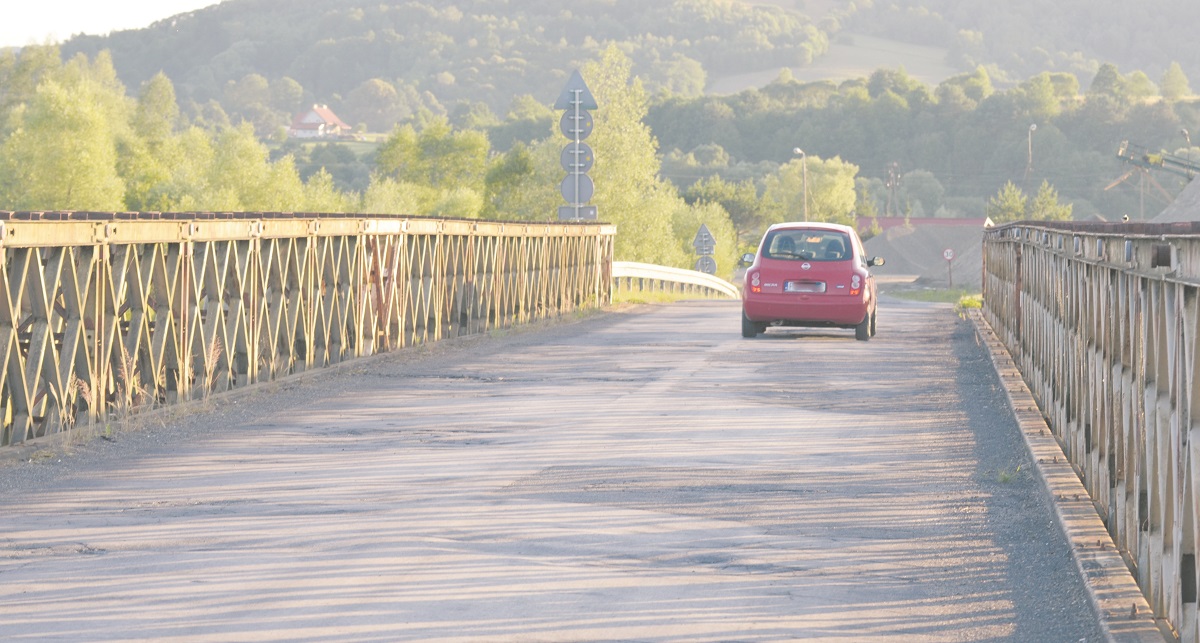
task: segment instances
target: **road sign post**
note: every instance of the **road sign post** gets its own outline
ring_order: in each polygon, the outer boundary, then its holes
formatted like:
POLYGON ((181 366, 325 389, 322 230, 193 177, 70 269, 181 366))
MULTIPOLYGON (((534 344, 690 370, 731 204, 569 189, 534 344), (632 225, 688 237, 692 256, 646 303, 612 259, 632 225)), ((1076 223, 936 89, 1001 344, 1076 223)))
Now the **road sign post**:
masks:
POLYGON ((943 256, 947 263, 949 289, 954 287, 953 282, 952 263, 955 256, 954 249, 948 248, 943 251, 943 256))
POLYGON ((597 108, 597 102, 577 69, 572 75, 553 108, 565 110, 560 120, 560 131, 571 141, 564 149, 561 156, 561 165, 568 173, 560 186, 560 191, 568 205, 559 207, 559 220, 595 220, 598 216, 596 205, 587 205, 594 193, 594 183, 587 173, 595 163, 592 149, 582 141, 590 135, 594 126, 594 121, 589 111, 597 108))
POLYGON ((696 254, 700 256, 693 268, 697 271, 712 275, 715 275, 717 271, 717 265, 715 260, 712 256, 715 252, 715 247, 716 243, 715 238, 711 233, 705 224, 702 224, 697 232, 692 244, 695 250, 696 254))

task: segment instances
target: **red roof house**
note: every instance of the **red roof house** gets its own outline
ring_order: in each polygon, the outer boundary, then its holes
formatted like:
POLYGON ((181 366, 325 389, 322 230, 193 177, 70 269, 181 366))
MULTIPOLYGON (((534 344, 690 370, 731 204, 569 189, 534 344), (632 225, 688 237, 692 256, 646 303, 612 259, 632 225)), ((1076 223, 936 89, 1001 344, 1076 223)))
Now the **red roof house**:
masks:
POLYGON ((314 105, 306 112, 296 115, 288 131, 289 138, 334 138, 351 133, 351 128, 329 109, 327 105, 314 105))

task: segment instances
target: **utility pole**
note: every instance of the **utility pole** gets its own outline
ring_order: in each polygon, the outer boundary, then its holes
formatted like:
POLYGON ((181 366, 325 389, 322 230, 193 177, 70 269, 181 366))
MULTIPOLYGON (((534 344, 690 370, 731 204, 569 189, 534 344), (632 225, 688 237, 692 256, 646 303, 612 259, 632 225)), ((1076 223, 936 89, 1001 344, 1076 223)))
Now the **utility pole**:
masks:
POLYGON ((1191 167, 1191 151, 1192 143, 1190 137, 1190 131, 1186 128, 1182 128, 1181 133, 1184 137, 1187 143, 1187 148, 1186 155, 1188 166, 1186 179, 1190 182, 1193 177, 1193 171, 1191 167))
POLYGON ((1027 164, 1023 181, 1023 189, 1028 192, 1028 181, 1033 168, 1032 145, 1032 136, 1037 128, 1037 124, 1030 124, 1028 131, 1028 149, 1027 164))
POLYGON ((803 211, 803 221, 809 221, 807 173, 807 165, 805 152, 801 148, 797 147, 792 151, 800 157, 802 165, 802 189, 803 211))
POLYGON ((892 162, 888 167, 888 178, 885 185, 888 190, 888 200, 885 209, 885 216, 899 216, 899 211, 898 190, 901 180, 898 162, 892 162))

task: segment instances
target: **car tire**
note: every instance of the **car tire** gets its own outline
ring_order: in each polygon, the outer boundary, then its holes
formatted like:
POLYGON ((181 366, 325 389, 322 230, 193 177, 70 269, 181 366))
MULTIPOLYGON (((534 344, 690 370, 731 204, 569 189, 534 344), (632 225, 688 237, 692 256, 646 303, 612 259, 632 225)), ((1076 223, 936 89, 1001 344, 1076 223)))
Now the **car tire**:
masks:
POLYGON ((877 332, 877 310, 873 309, 870 315, 870 328, 869 330, 871 338, 875 336, 877 332))
POLYGON ((855 338, 859 341, 868 341, 871 336, 871 327, 872 315, 868 312, 860 323, 855 326, 855 338))
POLYGON ((750 320, 743 310, 742 319, 742 329, 741 333, 743 338, 754 338, 763 331, 760 325, 750 320))

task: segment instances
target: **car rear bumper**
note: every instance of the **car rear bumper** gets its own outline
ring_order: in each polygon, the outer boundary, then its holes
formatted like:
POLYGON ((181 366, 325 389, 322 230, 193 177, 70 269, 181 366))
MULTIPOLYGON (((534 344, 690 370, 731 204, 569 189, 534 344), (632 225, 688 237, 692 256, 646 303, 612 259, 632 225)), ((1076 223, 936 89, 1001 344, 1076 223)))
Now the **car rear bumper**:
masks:
POLYGON ((786 294, 782 295, 758 294, 743 299, 743 308, 747 318, 754 322, 805 325, 829 325, 852 326, 861 322, 865 317, 869 308, 869 302, 865 298, 853 296, 831 296, 786 294))

